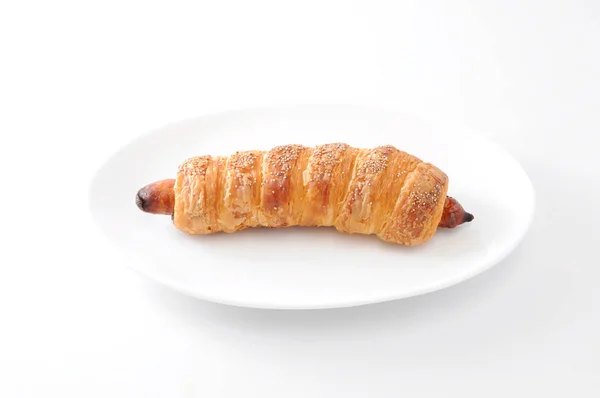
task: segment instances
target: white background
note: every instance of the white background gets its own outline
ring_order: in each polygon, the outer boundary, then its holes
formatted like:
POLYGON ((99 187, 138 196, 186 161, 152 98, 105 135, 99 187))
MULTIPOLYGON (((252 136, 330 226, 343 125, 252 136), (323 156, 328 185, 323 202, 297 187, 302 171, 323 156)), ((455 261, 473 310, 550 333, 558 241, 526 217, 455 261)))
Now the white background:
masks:
POLYGON ((600 3, 593 0, 565 1, 380 1, 123 1, 0 2, 0 203, 3 209, 0 248, 0 397, 456 397, 557 396, 597 397, 600 392, 600 257, 600 168, 596 162, 600 127, 600 3), (532 179, 537 193, 537 213, 530 231, 515 253, 491 270, 451 289, 395 302, 341 310, 294 312, 251 310, 206 303, 177 294, 135 274, 89 220, 87 192, 92 174, 114 150, 134 137, 165 124, 219 110, 274 104, 365 103, 399 107, 441 125, 465 128, 499 142, 520 161, 532 179))

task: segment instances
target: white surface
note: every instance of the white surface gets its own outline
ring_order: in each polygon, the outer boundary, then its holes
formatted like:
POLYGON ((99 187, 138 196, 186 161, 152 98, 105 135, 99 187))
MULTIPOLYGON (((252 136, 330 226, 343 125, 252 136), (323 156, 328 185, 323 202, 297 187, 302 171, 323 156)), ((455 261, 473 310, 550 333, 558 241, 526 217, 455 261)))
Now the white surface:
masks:
POLYGON ((135 270, 165 285, 195 297, 216 302, 246 307, 280 309, 319 309, 363 305, 427 293, 459 283, 490 268, 512 251, 525 235, 533 217, 534 193, 530 180, 516 160, 497 145, 477 137, 458 132, 438 131, 408 114, 364 106, 295 106, 223 112, 177 123, 155 130, 126 145, 109 158, 91 181, 90 202, 93 217, 114 244, 121 248, 135 270), (190 237, 175 229, 169 217, 153 217, 139 211, 133 200, 138 189, 151 182, 174 177, 178 164, 191 157, 208 154, 228 155, 240 150, 269 149, 277 145, 296 143, 312 146, 333 142, 345 142, 357 147, 368 148, 391 144, 441 167, 450 177, 449 193, 476 216, 477 221, 452 230, 440 230, 429 242, 413 248, 387 244, 375 237, 341 234, 330 228, 293 228, 282 230, 255 229, 233 234, 198 237, 190 237))
POLYGON ((5 2, 0 5, 0 168, 3 206, 0 269, 0 397, 394 397, 504 397, 516 395, 597 397, 600 360, 599 261, 600 173, 597 161, 600 99, 599 2, 530 0, 466 1, 203 1, 150 3, 138 1, 62 2, 5 2), (536 216, 521 246, 500 265, 460 285, 420 297, 351 309, 299 312, 250 310, 205 303, 176 294, 136 275, 91 223, 86 196, 92 172, 123 143, 161 125, 221 109, 314 102, 340 103, 349 102, 387 103, 441 125, 465 127, 497 141, 522 163, 536 188, 536 216))

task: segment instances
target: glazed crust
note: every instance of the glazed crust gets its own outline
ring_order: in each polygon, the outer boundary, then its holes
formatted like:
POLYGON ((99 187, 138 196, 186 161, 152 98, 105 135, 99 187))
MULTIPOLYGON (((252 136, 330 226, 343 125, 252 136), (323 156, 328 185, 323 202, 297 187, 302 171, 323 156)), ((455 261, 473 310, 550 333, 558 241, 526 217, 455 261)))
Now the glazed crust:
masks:
POLYGON ((438 168, 392 146, 383 146, 371 149, 354 148, 342 143, 333 143, 312 148, 299 145, 280 146, 267 151, 252 151, 238 152, 228 157, 201 156, 188 159, 179 166, 174 187, 175 202, 173 218, 174 226, 192 235, 222 232, 229 233, 252 227, 279 228, 289 226, 332 226, 343 233, 375 234, 384 241, 413 246, 429 240, 434 234, 442 217, 448 186, 448 176, 438 168))

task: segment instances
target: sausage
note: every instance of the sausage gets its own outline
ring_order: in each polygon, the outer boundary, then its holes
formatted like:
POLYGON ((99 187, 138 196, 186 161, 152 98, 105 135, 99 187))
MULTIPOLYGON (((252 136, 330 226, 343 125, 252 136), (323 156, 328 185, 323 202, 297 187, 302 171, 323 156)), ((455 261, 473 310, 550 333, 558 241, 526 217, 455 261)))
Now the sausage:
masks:
POLYGON ((175 180, 173 179, 165 179, 147 185, 139 190, 136 196, 136 204, 139 209, 145 212, 153 214, 157 214, 172 215, 175 203, 174 190, 173 191, 175 180))
POLYGON ((471 213, 466 212, 457 200, 449 196, 447 196, 445 201, 443 210, 442 217, 438 226, 444 228, 454 228, 464 223, 474 221, 474 217, 471 213))
MULTIPOLYGON (((145 212, 154 214, 173 215, 175 201, 173 188, 175 181, 174 179, 165 179, 147 185, 140 189, 136 196, 136 203, 139 209, 145 212)), ((474 216, 464 210, 461 204, 454 198, 447 196, 445 202, 441 219, 438 226, 442 228, 454 228, 464 223, 474 221, 474 216)))

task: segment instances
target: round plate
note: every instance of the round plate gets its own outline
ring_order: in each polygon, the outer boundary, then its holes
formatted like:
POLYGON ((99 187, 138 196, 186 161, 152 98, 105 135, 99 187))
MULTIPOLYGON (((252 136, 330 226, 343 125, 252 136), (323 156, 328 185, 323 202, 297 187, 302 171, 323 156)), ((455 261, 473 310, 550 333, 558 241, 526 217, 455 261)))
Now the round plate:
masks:
POLYGON ((239 110, 211 115, 170 125, 145 135, 128 144, 112 156, 95 175, 91 185, 90 202, 94 219, 109 238, 129 255, 132 267, 141 273, 178 291, 203 299, 233 305, 262 308, 301 309, 344 307, 397 299, 438 290, 468 279, 497 263, 514 249, 529 227, 534 211, 534 191, 529 179, 516 160, 496 144, 476 137, 464 136, 454 131, 437 131, 409 115, 387 110, 356 106, 306 106, 274 109, 239 110), (332 228, 295 227, 282 229, 251 229, 231 234, 189 236, 174 227, 170 217, 146 214, 136 208, 135 197, 138 188, 156 180, 175 177, 177 166, 188 157, 207 154, 228 155, 240 150, 258 149, 265 150, 277 145, 296 143, 311 146, 332 142, 344 142, 352 146, 367 148, 389 144, 436 165, 446 172, 450 178, 449 194, 459 200, 467 210, 475 215, 475 221, 452 230, 439 230, 431 240, 419 246, 411 247, 386 243, 373 236, 343 234, 332 228))

